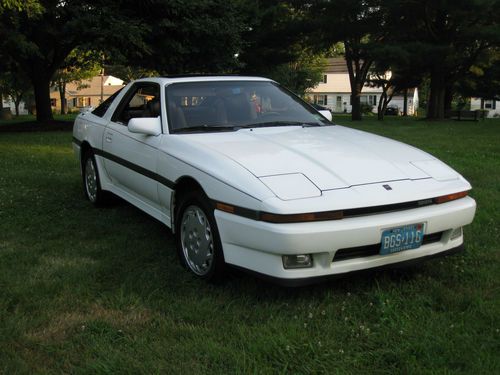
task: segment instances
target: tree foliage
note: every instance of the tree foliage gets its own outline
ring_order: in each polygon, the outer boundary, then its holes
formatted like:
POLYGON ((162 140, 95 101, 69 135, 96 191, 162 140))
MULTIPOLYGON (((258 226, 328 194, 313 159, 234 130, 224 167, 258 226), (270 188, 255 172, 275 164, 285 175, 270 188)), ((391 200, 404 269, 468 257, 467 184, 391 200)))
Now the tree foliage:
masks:
POLYGON ((21 101, 25 100, 27 96, 32 90, 31 82, 28 78, 24 73, 14 62, 11 62, 9 69, 1 73, 0 74, 0 90, 2 94, 10 98, 14 104, 16 116, 19 116, 19 108, 21 101))
POLYGON ((387 30, 383 27, 385 14, 379 0, 338 0, 332 1, 320 0, 315 2, 313 6, 308 9, 311 22, 319 45, 326 49, 330 48, 335 43, 342 42, 344 46, 344 55, 348 70, 351 89, 352 120, 361 120, 361 109, 360 94, 367 81, 368 75, 374 61, 373 51, 381 45, 387 37, 387 30))
POLYGON ((51 86, 53 86, 59 90, 61 106, 61 114, 67 113, 66 92, 66 85, 70 82, 80 82, 86 79, 89 79, 95 76, 101 72, 103 56, 99 51, 85 51, 78 49, 74 49, 66 58, 61 66, 56 71, 52 77, 51 82, 51 86))
POLYGON ((270 70, 268 76, 289 89, 299 96, 303 96, 307 90, 315 86, 321 81, 326 65, 326 58, 322 55, 313 53, 312 51, 303 48, 301 54, 293 61, 279 65, 270 70))
POLYGON ((484 60, 488 50, 494 46, 498 46, 500 42, 500 29, 498 13, 500 1, 496 0, 428 0, 422 1, 408 0, 402 1, 388 0, 384 3, 390 16, 390 26, 393 30, 392 44, 397 45, 404 49, 410 54, 415 66, 419 67, 420 75, 428 74, 430 78, 430 89, 427 113, 428 118, 435 119, 442 119, 450 105, 455 82, 466 76, 472 67, 479 62, 484 60))

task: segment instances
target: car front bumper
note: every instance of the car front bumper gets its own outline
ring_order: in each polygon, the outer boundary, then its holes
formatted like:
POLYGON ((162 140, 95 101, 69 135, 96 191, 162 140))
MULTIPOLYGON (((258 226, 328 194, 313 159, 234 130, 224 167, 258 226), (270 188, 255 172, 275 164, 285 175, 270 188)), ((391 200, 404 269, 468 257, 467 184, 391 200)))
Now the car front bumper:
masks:
POLYGON ((473 198, 467 197, 455 201, 408 210, 392 212, 329 221, 283 224, 275 224, 261 221, 257 221, 216 210, 215 215, 220 234, 226 263, 269 277, 283 284, 298 285, 316 280, 357 271, 413 262, 461 250, 463 243, 463 235, 450 239, 452 231, 472 222, 477 207, 473 198), (383 230, 415 223, 425 223, 425 234, 442 232, 440 239, 435 242, 425 244, 416 249, 385 255, 373 255, 333 261, 336 252, 340 249, 346 249, 379 244, 383 230), (282 255, 313 254, 313 266, 309 268, 287 269, 283 268, 282 255))

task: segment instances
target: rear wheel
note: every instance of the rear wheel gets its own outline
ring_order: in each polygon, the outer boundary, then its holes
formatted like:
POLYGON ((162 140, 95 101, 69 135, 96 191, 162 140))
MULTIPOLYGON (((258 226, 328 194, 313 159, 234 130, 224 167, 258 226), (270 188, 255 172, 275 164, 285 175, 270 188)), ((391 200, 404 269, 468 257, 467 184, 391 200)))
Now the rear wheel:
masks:
POLYGON ((88 200, 96 206, 102 206, 106 201, 106 194, 101 188, 98 170, 97 165, 94 154, 90 151, 84 155, 83 160, 82 166, 83 170, 83 178, 84 192, 88 200))
POLYGON ((213 213, 213 209, 208 203, 208 199, 202 192, 192 192, 180 197, 180 200, 175 221, 176 225, 176 243, 178 252, 182 263, 187 268, 195 275, 200 278, 210 281, 215 281, 221 279, 224 273, 224 260, 221 243, 217 227, 213 213))

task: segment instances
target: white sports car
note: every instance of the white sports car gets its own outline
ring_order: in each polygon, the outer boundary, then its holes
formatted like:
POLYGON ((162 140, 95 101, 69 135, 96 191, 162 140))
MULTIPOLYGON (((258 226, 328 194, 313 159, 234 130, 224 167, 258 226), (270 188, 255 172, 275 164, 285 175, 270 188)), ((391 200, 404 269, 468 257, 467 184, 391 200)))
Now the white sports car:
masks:
POLYGON ((477 204, 467 195, 472 186, 459 174, 432 156, 413 147, 386 138, 332 124, 327 112, 322 114, 275 82, 265 78, 228 76, 197 77, 143 78, 131 83, 90 112, 80 113, 75 122, 73 132, 74 150, 80 162, 86 196, 94 204, 101 205, 110 191, 169 226, 174 233, 181 262, 198 277, 209 280, 220 278, 228 264, 287 285, 297 285, 359 270, 399 265, 459 251, 463 246, 462 228, 473 220, 477 204))

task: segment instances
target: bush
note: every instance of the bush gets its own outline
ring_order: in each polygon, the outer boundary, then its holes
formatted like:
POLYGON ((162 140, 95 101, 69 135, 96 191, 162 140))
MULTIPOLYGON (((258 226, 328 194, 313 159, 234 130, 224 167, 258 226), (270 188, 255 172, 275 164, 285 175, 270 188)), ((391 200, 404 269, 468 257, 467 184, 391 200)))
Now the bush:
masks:
POLYGON ((362 114, 372 114, 373 112, 373 106, 369 104, 363 103, 361 105, 361 110, 362 114))

